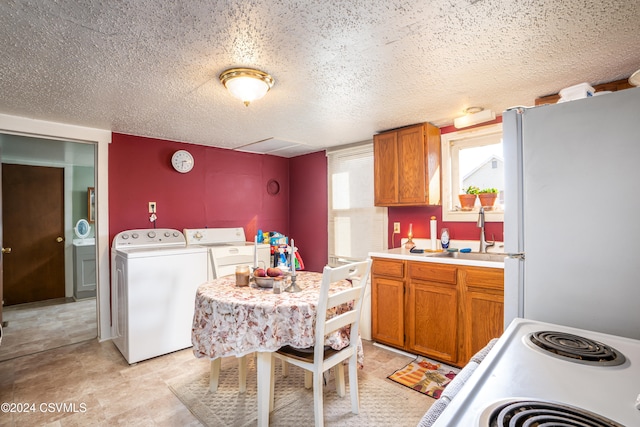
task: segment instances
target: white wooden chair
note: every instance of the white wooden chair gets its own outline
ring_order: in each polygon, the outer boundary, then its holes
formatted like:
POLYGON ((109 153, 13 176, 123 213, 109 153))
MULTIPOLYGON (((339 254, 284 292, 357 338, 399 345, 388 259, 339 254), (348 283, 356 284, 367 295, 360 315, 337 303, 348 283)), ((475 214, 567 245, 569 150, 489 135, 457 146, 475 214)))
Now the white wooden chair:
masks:
MULTIPOLYGON (((359 399, 357 369, 358 333, 363 298, 371 266, 371 259, 366 261, 353 263, 335 268, 325 267, 323 271, 323 275, 318 305, 315 332, 316 343, 312 352, 308 349, 298 349, 288 346, 283 347, 274 353, 274 357, 283 361, 302 368, 312 373, 312 383, 314 391, 314 404, 315 426, 319 427, 324 425, 323 418, 323 373, 335 366, 336 386, 338 395, 345 396, 344 369, 343 361, 349 360, 349 380, 352 411, 355 415, 359 413, 359 399), (324 345, 325 336, 350 324, 350 342, 348 346, 340 350, 336 350, 324 345), (346 279, 352 280, 352 288, 329 295, 330 284, 346 279), (353 309, 327 319, 327 310, 343 304, 353 300, 353 309)), ((270 400, 270 407, 273 408, 273 392, 270 400)), ((305 379, 305 386, 308 386, 308 375, 305 379)), ((271 382, 275 381, 272 373, 271 382)))
MULTIPOLYGON (((213 250, 209 250, 209 255, 212 268, 212 279, 235 273, 235 265, 253 265, 254 259, 254 248, 248 246, 246 250, 239 251, 234 248, 235 252, 227 252, 227 248, 222 248, 225 255, 218 254, 214 256, 213 250)), ((221 367, 221 358, 211 359, 210 368, 210 383, 209 388, 211 392, 216 392, 219 384, 219 378, 221 367)), ((239 391, 243 394, 246 390, 247 366, 247 356, 238 357, 239 386, 239 391)))

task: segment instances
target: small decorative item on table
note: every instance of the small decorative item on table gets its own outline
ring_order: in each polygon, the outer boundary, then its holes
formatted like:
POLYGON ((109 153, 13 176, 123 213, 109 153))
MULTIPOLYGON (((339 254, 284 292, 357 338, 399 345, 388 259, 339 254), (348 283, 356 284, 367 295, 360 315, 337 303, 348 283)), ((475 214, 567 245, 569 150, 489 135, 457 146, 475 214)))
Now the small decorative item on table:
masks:
POLYGON ((236 280, 236 286, 242 287, 250 285, 249 284, 249 277, 250 275, 249 270, 249 266, 245 265, 238 265, 235 270, 236 280))
POLYGON ((297 278, 296 276, 295 261, 295 253, 297 249, 294 243, 294 239, 291 239, 290 263, 291 267, 291 281, 290 285, 285 288, 285 291, 290 292, 299 292, 303 290, 298 286, 296 282, 297 278))

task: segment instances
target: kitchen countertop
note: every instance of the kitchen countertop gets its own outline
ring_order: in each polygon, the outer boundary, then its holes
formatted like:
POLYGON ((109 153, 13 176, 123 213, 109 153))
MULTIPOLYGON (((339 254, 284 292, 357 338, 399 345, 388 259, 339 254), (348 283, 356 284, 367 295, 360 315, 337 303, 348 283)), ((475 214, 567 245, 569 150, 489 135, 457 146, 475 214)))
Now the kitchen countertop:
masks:
MULTIPOLYGON (((449 264, 469 266, 504 269, 504 262, 472 260, 455 258, 445 258, 433 256, 439 252, 412 253, 407 249, 400 247, 401 248, 390 249, 386 251, 376 252, 370 252, 368 256, 372 257, 425 262, 430 262, 442 264, 449 264)), ((498 245, 498 250, 489 250, 488 253, 500 253, 500 245, 498 245)), ((422 245, 416 242, 418 248, 426 247, 426 245, 422 245)), ((471 247, 476 252, 475 248, 471 247)))

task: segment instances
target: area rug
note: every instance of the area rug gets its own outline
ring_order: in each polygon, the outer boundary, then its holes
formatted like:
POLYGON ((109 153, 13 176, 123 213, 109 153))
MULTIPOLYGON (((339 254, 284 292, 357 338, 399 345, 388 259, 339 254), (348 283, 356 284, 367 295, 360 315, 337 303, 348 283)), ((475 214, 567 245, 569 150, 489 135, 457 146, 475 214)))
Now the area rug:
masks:
POLYGON ((453 379, 460 370, 460 369, 423 357, 417 357, 416 359, 387 377, 396 382, 433 398, 438 399, 445 388, 453 379))
MULTIPOLYGON (((386 379, 359 371, 360 414, 356 415, 351 412, 348 378, 347 372, 347 394, 341 398, 336 393, 333 375, 330 375, 324 389, 324 426, 396 426, 400 425, 415 426, 434 401, 426 396, 411 392, 386 379)), ((173 392, 205 426, 212 427, 232 426, 245 427, 257 425, 256 372, 253 362, 249 361, 247 380, 247 392, 238 393, 238 376, 237 367, 223 367, 219 378, 220 384, 218 389, 214 394, 208 390, 209 382, 208 370, 195 374, 191 374, 169 382, 169 387, 173 392)), ((276 363, 274 411, 270 415, 270 425, 281 427, 296 427, 314 424, 313 391, 304 388, 304 370, 290 365, 288 377, 282 377, 280 363, 276 363)))

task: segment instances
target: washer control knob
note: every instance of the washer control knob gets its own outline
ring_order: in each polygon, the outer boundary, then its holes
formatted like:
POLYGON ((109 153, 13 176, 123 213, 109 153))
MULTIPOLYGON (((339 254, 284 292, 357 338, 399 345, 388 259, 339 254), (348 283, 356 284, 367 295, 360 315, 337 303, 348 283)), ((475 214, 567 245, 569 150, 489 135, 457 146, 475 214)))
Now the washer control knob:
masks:
POLYGON ((179 237, 179 233, 174 231, 173 233, 173 237, 179 237))
POLYGON ((166 237, 170 237, 171 235, 171 233, 167 231, 164 233, 165 238, 166 237))
POLYGON ((153 231, 149 231, 151 232, 147 232, 149 233, 147 234, 149 238, 154 238, 156 237, 156 233, 153 231))
POLYGON ((129 235, 127 234, 122 234, 121 237, 124 241, 125 240, 129 239, 129 235))
POLYGON ((136 233, 133 233, 132 236, 133 239, 136 239, 140 236, 136 233))

